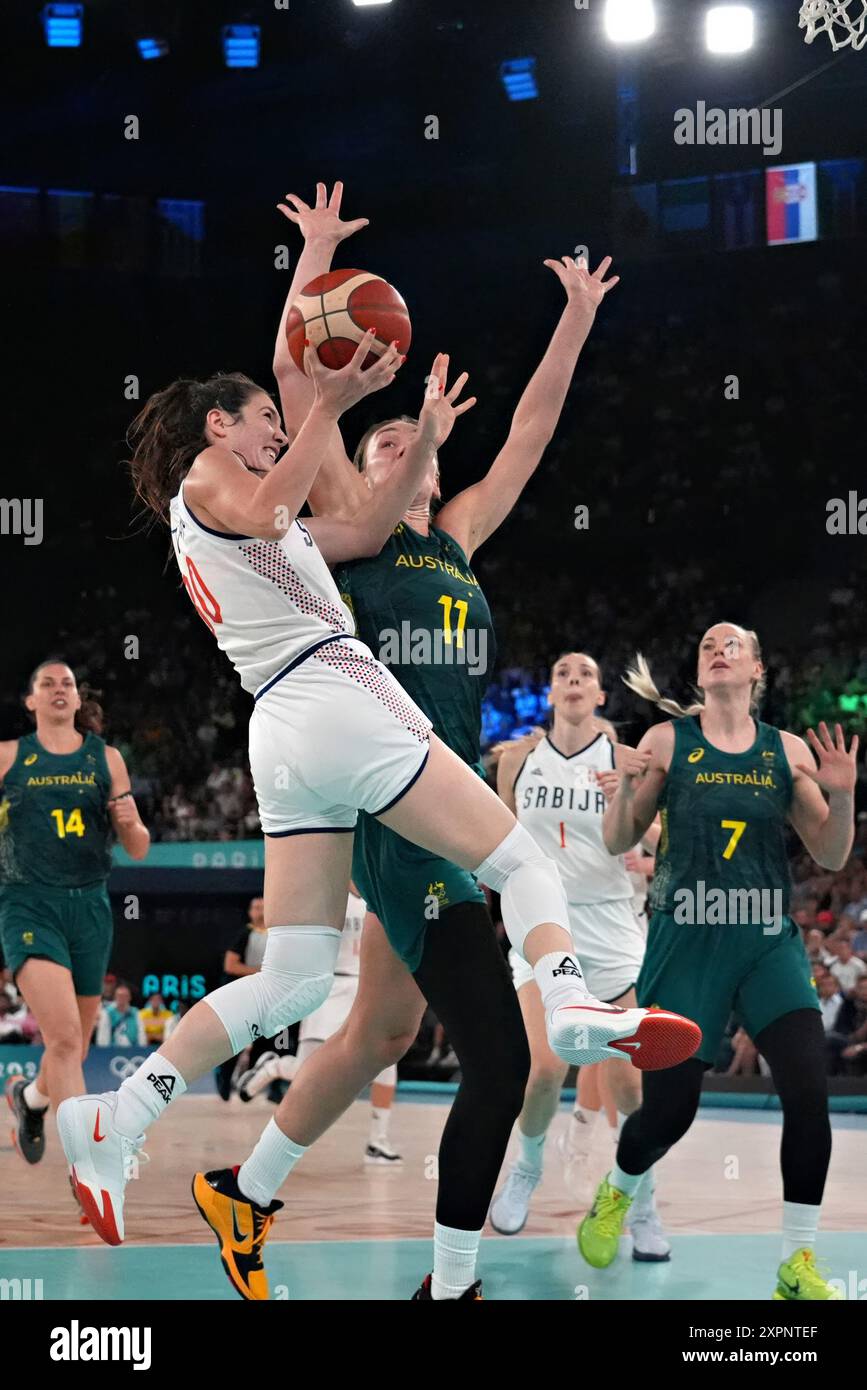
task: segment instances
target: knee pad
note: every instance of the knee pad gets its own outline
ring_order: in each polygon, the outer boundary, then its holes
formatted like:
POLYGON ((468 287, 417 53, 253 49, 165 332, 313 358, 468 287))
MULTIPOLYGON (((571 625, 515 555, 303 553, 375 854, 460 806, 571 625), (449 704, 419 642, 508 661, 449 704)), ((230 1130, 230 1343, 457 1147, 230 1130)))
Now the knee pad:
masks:
POLYGON ((220 1019, 228 1035, 234 1056, 258 1037, 269 1038, 325 1003, 332 987, 340 937, 340 931, 322 927, 271 927, 268 932, 262 966, 258 973, 235 980, 206 996, 206 1001, 220 1019))
POLYGON ((516 824, 511 831, 474 872, 481 882, 500 894, 503 920, 510 942, 520 956, 524 957, 524 942, 529 932, 542 923, 554 923, 570 933, 568 905, 561 877, 554 861, 546 855, 523 826, 516 824))
POLYGON ((388 1087, 396 1087, 397 1081, 397 1064, 392 1064, 380 1072, 374 1079, 372 1084, 376 1084, 388 1087))

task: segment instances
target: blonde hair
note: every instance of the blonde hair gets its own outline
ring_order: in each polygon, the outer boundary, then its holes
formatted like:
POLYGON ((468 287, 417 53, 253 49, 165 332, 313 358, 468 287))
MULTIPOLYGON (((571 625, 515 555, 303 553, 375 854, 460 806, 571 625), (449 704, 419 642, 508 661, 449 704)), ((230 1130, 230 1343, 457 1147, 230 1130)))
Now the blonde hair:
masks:
MULTIPOLYGON (((664 712, 678 718, 701 715, 706 706, 699 687, 693 687, 698 697, 693 703, 685 706, 674 700, 663 697, 656 685, 645 657, 638 652, 623 678, 624 684, 636 694, 654 704, 664 712)), ((752 685, 750 700, 750 713, 756 715, 766 688, 766 680, 763 673, 752 685)), ((740 629, 751 642, 754 660, 761 661, 761 649, 756 631, 740 629)))

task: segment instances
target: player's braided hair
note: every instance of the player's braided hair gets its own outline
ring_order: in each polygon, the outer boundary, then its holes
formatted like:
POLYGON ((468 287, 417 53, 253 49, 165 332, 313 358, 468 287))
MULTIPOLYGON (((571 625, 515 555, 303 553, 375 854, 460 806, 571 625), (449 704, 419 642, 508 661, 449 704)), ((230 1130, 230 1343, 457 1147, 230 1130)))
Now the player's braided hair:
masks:
POLYGON ((168 521, 170 500, 176 493, 195 458, 208 444, 205 432, 207 413, 218 408, 236 419, 249 399, 263 389, 242 373, 216 373, 206 380, 180 379, 152 395, 129 428, 127 442, 133 453, 129 466, 136 494, 148 509, 163 521, 168 521))
MULTIPOLYGON (((658 708, 676 718, 700 715, 706 707, 700 687, 693 687, 698 698, 692 703, 685 706, 674 700, 663 697, 656 685, 647 662, 642 653, 637 653, 623 680, 628 687, 642 698, 654 703, 658 708)), ((752 685, 750 701, 750 711, 754 716, 758 712, 766 687, 766 679, 763 673, 752 685)), ((751 642, 754 660, 761 661, 762 655, 757 633, 751 630, 739 629, 751 642)))
MULTIPOLYGON (((84 734, 91 732, 101 736, 105 725, 105 714, 102 706, 99 702, 103 692, 93 689, 85 680, 76 686, 81 700, 81 705, 75 714, 74 724, 78 732, 84 734)), ((60 656, 49 656, 34 669, 28 680, 26 695, 32 694, 40 672, 48 666, 57 665, 70 667, 65 658, 60 656)), ((32 711, 27 710, 28 715, 35 724, 35 717, 32 711)))

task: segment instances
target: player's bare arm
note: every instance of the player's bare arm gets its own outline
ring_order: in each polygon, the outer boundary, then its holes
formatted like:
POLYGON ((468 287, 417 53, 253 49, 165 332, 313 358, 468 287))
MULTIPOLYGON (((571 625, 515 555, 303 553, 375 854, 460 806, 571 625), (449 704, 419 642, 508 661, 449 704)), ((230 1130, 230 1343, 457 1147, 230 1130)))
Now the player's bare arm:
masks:
MULTIPOLYGON (((301 428, 313 400, 313 385, 307 376, 298 370, 288 349, 286 326, 289 313, 295 298, 310 281, 330 271, 335 250, 342 241, 369 224, 364 217, 345 222, 339 217, 344 185, 338 180, 329 196, 325 183, 317 183, 315 204, 310 206, 294 193, 287 193, 285 202, 278 205, 280 213, 299 228, 304 242, 287 295, 276 338, 273 369, 278 385, 285 426, 290 438, 301 428)), ((326 450, 320 470, 313 483, 308 500, 312 513, 350 518, 368 499, 367 485, 347 455, 341 434, 337 429, 326 450)))
POLYGON ((618 277, 604 280, 612 259, 606 256, 592 276, 583 260, 577 262, 567 256, 560 261, 547 260, 543 263, 557 275, 566 292, 567 302, 544 356, 518 403, 507 440, 483 480, 464 490, 442 508, 437 524, 459 543, 469 559, 506 519, 538 466, 557 425, 580 353, 592 327, 597 309, 606 293, 618 283, 618 277))
MULTIPOLYGON (((216 522, 219 529, 265 539, 280 538, 300 513, 341 414, 363 397, 390 384, 401 364, 401 355, 391 347, 368 369, 362 368, 373 333, 364 337, 348 365, 337 371, 322 367, 311 347, 305 351, 305 364, 314 384, 314 399, 301 429, 285 453, 263 478, 256 478, 224 444, 218 442, 198 454, 185 481, 185 493, 191 506, 216 522)), ((218 441, 224 424, 220 410, 211 410, 207 423, 218 441)), ((277 446, 285 442, 285 436, 280 433, 274 436, 277 446)))
POLYGON ((641 841, 656 816, 659 796, 670 764, 674 746, 674 731, 671 722, 651 726, 634 750, 619 744, 615 749, 616 766, 621 775, 620 786, 604 812, 602 832, 606 848, 614 855, 625 853, 641 841))
POLYGON ((854 792, 857 775, 858 736, 854 735, 848 750, 841 726, 837 723, 833 737, 824 721, 818 725, 818 734, 811 729, 807 733, 808 742, 786 731, 781 734, 793 777, 793 797, 789 816, 791 823, 814 860, 824 868, 840 870, 848 859, 854 839, 854 792))
POLYGON ((115 832, 126 853, 137 861, 146 858, 150 844, 150 834, 140 817, 131 789, 129 774, 122 755, 117 748, 108 745, 105 750, 106 760, 111 776, 111 785, 108 803, 108 809, 115 832))

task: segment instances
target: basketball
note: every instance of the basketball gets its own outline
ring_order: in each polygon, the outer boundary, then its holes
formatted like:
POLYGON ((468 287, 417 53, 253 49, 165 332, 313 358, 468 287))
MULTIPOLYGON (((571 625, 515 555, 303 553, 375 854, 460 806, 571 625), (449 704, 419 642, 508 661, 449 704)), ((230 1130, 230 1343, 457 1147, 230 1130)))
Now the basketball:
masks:
POLYGON ((407 306, 398 291, 386 281, 372 273, 354 269, 343 269, 318 276, 306 285, 294 302, 287 319, 286 328, 289 350, 297 367, 302 371, 305 337, 317 349, 320 361, 328 368, 339 369, 349 362, 368 329, 375 328, 377 335, 363 365, 368 368, 392 342, 396 340, 400 353, 407 354, 411 339, 411 328, 407 306))

